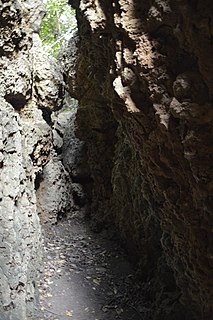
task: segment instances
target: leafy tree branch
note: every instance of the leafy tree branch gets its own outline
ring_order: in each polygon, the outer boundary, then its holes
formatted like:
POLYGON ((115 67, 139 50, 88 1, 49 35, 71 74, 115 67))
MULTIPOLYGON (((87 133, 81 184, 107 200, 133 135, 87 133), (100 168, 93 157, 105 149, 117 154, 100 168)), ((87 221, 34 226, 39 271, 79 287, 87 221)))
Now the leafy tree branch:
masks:
POLYGON ((67 0, 46 0, 46 14, 43 20, 40 35, 43 44, 47 49, 50 55, 57 57, 64 40, 66 40, 71 30, 76 26, 75 15, 75 11, 68 5, 67 0))

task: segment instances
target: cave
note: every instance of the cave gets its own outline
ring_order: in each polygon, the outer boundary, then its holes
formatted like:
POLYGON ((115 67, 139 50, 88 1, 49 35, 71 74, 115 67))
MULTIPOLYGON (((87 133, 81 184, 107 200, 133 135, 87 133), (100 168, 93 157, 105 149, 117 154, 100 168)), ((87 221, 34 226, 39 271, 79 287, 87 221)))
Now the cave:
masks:
POLYGON ((5 0, 0 2, 0 216, 0 320, 117 320, 209 320, 213 318, 212 189, 213 114, 212 109, 213 79, 213 4, 211 0, 154 0, 150 1, 130 0, 38 0, 31 2, 24 0, 5 0))

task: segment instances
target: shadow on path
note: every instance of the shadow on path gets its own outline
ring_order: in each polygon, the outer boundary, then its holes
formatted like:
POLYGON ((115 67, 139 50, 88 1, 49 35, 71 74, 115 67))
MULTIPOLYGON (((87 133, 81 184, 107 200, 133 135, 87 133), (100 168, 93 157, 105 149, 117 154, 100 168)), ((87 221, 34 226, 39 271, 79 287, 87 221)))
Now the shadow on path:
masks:
POLYGON ((40 287, 41 315, 39 319, 60 320, 65 320, 69 319, 78 320, 113 320, 118 319, 127 320, 141 320, 146 312, 146 319, 149 319, 149 310, 142 305, 140 299, 140 287, 134 275, 134 271, 125 254, 115 239, 110 238, 109 234, 105 231, 100 234, 96 234, 91 231, 83 217, 76 217, 61 221, 56 225, 47 225, 43 226, 43 231, 45 238, 45 256, 44 260, 45 268, 40 287))

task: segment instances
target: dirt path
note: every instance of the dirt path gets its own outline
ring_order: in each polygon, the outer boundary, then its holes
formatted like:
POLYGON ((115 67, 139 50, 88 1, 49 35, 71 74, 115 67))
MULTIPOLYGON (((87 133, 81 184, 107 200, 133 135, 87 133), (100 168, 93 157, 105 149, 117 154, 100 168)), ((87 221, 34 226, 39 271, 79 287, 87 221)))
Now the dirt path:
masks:
POLYGON ((42 311, 39 319, 60 320, 65 320, 69 319, 78 320, 113 320, 118 319, 127 320, 142 320, 146 310, 144 305, 142 307, 139 297, 140 288, 135 279, 134 272, 123 251, 114 239, 109 240, 109 233, 103 232, 100 234, 96 234, 91 231, 83 217, 74 217, 71 219, 61 221, 56 225, 44 227, 45 241, 45 270, 40 288, 41 298, 41 307, 42 311))

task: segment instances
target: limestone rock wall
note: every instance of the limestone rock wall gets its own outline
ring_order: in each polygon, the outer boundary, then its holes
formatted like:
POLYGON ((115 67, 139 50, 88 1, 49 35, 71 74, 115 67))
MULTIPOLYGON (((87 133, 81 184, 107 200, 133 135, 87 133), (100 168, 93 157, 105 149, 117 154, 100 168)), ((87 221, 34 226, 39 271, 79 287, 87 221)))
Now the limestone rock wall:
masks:
POLYGON ((68 75, 68 82, 74 95, 80 100, 76 123, 78 136, 81 140, 86 141, 88 161, 93 182, 92 215, 100 225, 105 222, 114 221, 121 235, 126 241, 130 251, 140 259, 144 283, 147 287, 149 300, 153 302, 153 319, 210 319, 212 314, 212 274, 212 216, 212 124, 213 120, 212 103, 213 66, 212 59, 213 54, 212 37, 213 6, 210 0, 204 1, 198 0, 188 1, 152 0, 148 1, 130 0, 95 0, 81 1, 70 0, 71 5, 77 9, 77 15, 79 32, 78 53, 75 72, 71 66, 68 75))
MULTIPOLYGON (((58 111, 63 107, 64 87, 62 73, 56 61, 49 57, 42 47, 41 42, 37 34, 34 34, 34 44, 32 48, 33 60, 33 80, 34 86, 33 97, 36 107, 42 113, 42 120, 48 128, 48 135, 47 139, 49 144, 48 152, 49 151, 48 161, 44 165, 40 165, 40 169, 37 174, 36 182, 37 210, 42 223, 47 222, 56 223, 59 213, 62 217, 72 206, 72 189, 70 176, 63 166, 61 156, 63 141, 63 137, 66 124, 70 117, 70 113, 58 111)), ((38 156, 38 161, 41 161, 43 151, 39 151, 38 156)), ((33 137, 30 138, 32 141, 33 137)))
POLYGON ((13 0, 0 1, 0 320, 16 320, 35 319, 34 310, 37 294, 36 283, 41 267, 41 234, 40 221, 37 211, 37 201, 36 190, 39 186, 39 177, 43 175, 43 169, 53 157, 54 152, 51 123, 51 112, 61 107, 63 94, 62 85, 62 77, 54 63, 50 62, 42 50, 38 34, 43 13, 43 1, 13 0))

